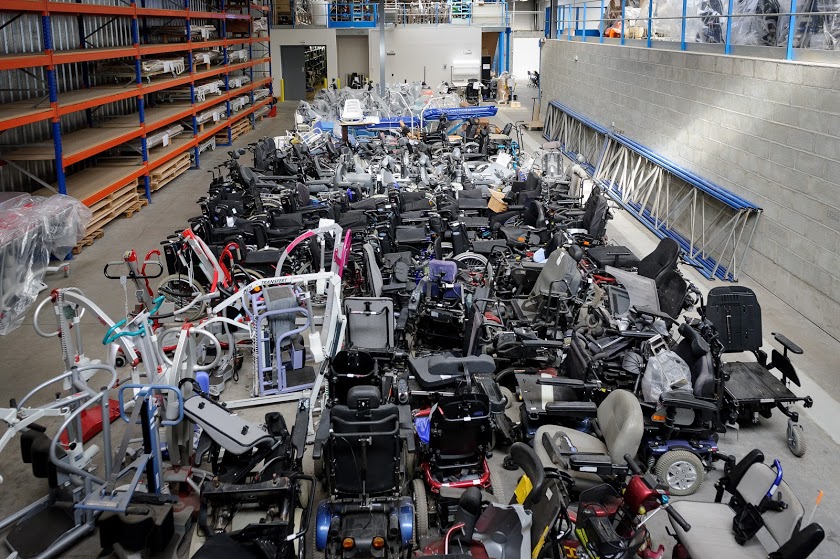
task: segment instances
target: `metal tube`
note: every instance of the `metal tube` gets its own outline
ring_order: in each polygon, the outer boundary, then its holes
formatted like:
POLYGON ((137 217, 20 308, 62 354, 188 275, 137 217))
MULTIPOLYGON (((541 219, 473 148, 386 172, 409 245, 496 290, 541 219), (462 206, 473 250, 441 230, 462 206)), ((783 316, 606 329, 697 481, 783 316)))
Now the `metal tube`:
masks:
POLYGON ((728 4, 727 21, 727 27, 725 37, 725 54, 731 54, 731 35, 732 23, 731 19, 734 5, 734 0, 729 0, 728 4))
POLYGON ((682 9, 681 32, 681 50, 684 51, 686 50, 686 26, 687 4, 687 0, 682 0, 682 9))

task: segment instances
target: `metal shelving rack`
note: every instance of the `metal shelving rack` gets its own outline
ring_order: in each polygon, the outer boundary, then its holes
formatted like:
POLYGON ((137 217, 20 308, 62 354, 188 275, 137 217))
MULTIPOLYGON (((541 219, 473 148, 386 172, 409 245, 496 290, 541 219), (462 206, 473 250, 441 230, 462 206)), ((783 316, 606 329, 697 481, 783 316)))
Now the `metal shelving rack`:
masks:
POLYGON ((270 25, 266 25, 265 36, 254 36, 254 17, 270 17, 270 0, 3 0, 0 4, 0 32, 24 16, 40 18, 40 40, 19 46, 24 52, 0 53, 0 71, 16 71, 45 82, 47 95, 0 105, 0 134, 13 131, 17 148, 0 153, 0 164, 9 165, 36 182, 57 193, 74 195, 90 206, 136 180, 142 181, 146 198, 151 201, 150 172, 191 149, 194 167, 200 166, 200 145, 226 131, 229 144, 232 126, 246 117, 253 128, 256 112, 273 101, 269 43, 270 25), (127 85, 93 85, 90 62, 132 58, 136 77, 127 85), (183 53, 189 73, 145 81, 140 68, 143 56, 183 53), (139 138, 141 161, 133 165, 95 165, 97 156, 139 138), (150 151, 146 136, 174 123, 192 120, 192 133, 150 151), (148 105, 149 94, 189 85, 190 102, 156 107, 148 105), (152 43, 148 32, 162 19, 169 26, 183 26, 185 42, 152 43), (195 94, 196 82, 216 76, 226 84, 221 95, 198 101, 195 94), (193 53, 214 48, 222 49, 223 59, 217 67, 197 71, 193 53), (217 23, 218 39, 193 41, 191 26, 202 20, 217 23), (225 116, 202 130, 196 119, 197 113, 225 102, 225 116), (49 122, 49 140, 26 145, 25 138, 36 136, 25 128, 49 122), (228 60, 229 47, 248 48, 248 61, 239 63, 228 60), (233 115, 230 99, 248 93, 251 105, 233 115), (229 80, 231 73, 245 71, 251 80, 245 85, 233 90, 229 80), (61 48, 70 43, 68 18, 77 19, 78 48, 61 48), (91 37, 111 28, 107 46, 92 46, 91 37), (21 166, 19 162, 41 162, 41 174, 21 166), (94 120, 102 114, 115 117, 101 127, 94 127, 94 120), (76 83, 82 87, 60 92, 59 72, 65 84, 76 83), (270 90, 267 99, 255 100, 254 91, 260 87, 270 90), (49 185, 43 177, 53 160, 54 185, 49 185), (77 122, 76 129, 67 133, 65 122, 77 122), (82 110, 87 126, 78 126, 82 110), (236 37, 229 37, 228 26, 235 28, 236 37), (86 26, 85 18, 97 18, 86 26))

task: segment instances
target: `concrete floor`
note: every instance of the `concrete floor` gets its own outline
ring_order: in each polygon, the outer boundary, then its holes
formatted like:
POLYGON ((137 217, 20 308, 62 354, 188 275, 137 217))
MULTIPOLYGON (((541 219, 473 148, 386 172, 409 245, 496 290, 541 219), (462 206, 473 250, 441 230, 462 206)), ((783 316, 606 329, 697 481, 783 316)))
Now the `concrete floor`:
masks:
MULTIPOLYGON (((827 540, 812 557, 840 558, 840 480, 831 474, 840 470, 838 447, 840 418, 840 386, 832 377, 840 367, 840 343, 793 311, 785 302, 770 294, 751 278, 745 277, 742 282, 756 291, 763 309, 765 333, 782 332, 802 346, 806 353, 796 358, 795 363, 803 379, 803 387, 795 391, 814 397, 815 407, 802 413, 802 423, 807 434, 808 452, 803 459, 794 458, 785 447, 785 419, 778 413, 758 426, 727 434, 719 441, 722 450, 740 457, 753 448, 762 448, 769 459, 779 457, 784 465, 785 478, 810 513, 818 491, 823 490, 826 495, 813 518, 826 528, 827 540)), ((134 248, 141 255, 158 246, 160 240, 187 225, 187 219, 198 214, 196 199, 206 194, 210 176, 204 172, 227 158, 226 148, 220 146, 215 152, 202 154, 202 170, 191 170, 155 194, 152 203, 130 219, 119 219, 107 226, 105 236, 73 260, 70 278, 47 276, 49 288, 78 286, 113 318, 125 316, 126 299, 132 305, 133 293, 124 294, 119 282, 105 279, 101 269, 106 261, 120 260, 123 251, 134 248)), ((0 402, 21 396, 38 383, 60 373, 63 368, 58 340, 39 338, 32 329, 32 312, 31 308, 22 327, 0 339, 0 402)), ((28 468, 21 467, 17 444, 14 440, 0 456, 0 473, 6 480, 0 487, 0 519, 44 494, 46 483, 33 478, 28 468)), ((614 242, 628 246, 638 255, 648 254, 656 244, 656 238, 634 220, 621 211, 614 211, 615 219, 609 224, 608 233, 614 242)), ((264 120, 256 130, 240 138, 236 145, 243 146, 264 136, 280 134, 293 123, 292 116, 296 103, 280 104, 278 118, 264 120)), ((517 90, 523 109, 501 108, 496 118, 499 123, 530 119, 533 90, 523 86, 517 90)), ((102 327, 90 316, 85 316, 82 325, 90 357, 102 357, 102 327)), ((96 538, 90 538, 62 556, 70 558, 94 557, 99 552, 96 538)), ((657 515, 650 524, 655 540, 670 549, 672 541, 664 532, 665 515, 657 515)), ((224 397, 233 399, 247 395, 251 380, 246 372, 237 384, 230 383, 224 397)), ((713 482, 720 474, 714 470, 694 500, 712 500, 714 492, 713 482)), ((685 269, 686 276, 704 291, 721 283, 707 281, 690 269, 685 269)), ((525 148, 533 152, 543 141, 539 132, 526 133, 525 148)), ((517 474, 504 472, 505 493, 510 496, 517 474)), ((242 412, 248 418, 259 419, 269 409, 263 408, 242 412)), ((279 410, 292 419, 290 406, 282 406, 279 410)), ((311 471, 311 458, 307 452, 304 469, 311 471)), ((502 459, 501 453, 495 453, 492 462, 497 465, 502 459)), ((0 545, 0 557, 5 557, 5 551, 0 545)))

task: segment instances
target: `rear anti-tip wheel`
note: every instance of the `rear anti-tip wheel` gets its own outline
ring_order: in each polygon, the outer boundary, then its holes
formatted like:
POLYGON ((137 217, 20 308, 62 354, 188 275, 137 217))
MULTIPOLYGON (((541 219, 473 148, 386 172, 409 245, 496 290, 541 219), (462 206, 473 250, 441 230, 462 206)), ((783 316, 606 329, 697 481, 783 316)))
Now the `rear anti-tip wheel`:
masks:
POLYGON ((790 423, 789 422, 787 430, 787 444, 789 449, 794 456, 801 457, 806 453, 806 441, 803 428, 800 424, 790 423))
POLYGON ((694 494, 701 486, 705 476, 705 469, 699 457, 690 451, 682 450, 672 450, 662 455, 656 463, 655 470, 657 477, 668 485, 670 494, 676 496, 685 496, 694 494))

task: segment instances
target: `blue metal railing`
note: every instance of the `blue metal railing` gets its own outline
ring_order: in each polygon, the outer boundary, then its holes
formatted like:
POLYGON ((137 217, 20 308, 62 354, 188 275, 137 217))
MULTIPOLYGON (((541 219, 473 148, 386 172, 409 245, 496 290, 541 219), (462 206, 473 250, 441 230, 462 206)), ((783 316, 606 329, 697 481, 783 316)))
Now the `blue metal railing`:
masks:
MULTIPOLYGON (((511 23, 506 1, 485 1, 479 10, 474 8, 471 0, 434 0, 421 2, 385 2, 385 22, 399 26, 420 25, 474 25, 509 28, 511 23)), ((368 0, 344 0, 340 2, 329 2, 325 5, 310 6, 308 10, 292 9, 292 26, 297 27, 305 27, 309 26, 335 28, 373 28, 379 26, 379 3, 368 0)))
POLYGON ((715 52, 723 54, 742 54, 747 51, 735 52, 744 47, 758 47, 769 49, 763 56, 789 60, 797 59, 799 53, 804 50, 828 53, 825 61, 832 62, 836 52, 840 51, 840 11, 819 11, 819 3, 808 3, 810 11, 797 11, 797 0, 792 0, 790 10, 742 13, 741 3, 733 0, 710 0, 695 11, 685 0, 673 6, 679 15, 658 16, 654 11, 654 2, 649 2, 646 10, 633 9, 622 0, 620 13, 609 14, 600 0, 574 0, 557 6, 555 14, 546 11, 546 37, 557 39, 586 41, 588 37, 599 36, 599 42, 614 39, 622 45, 635 40, 631 45, 652 48, 658 43, 679 43, 679 50, 693 50, 691 44, 719 45, 715 52))
POLYGON ((378 24, 378 4, 366 1, 352 2, 328 3, 327 8, 327 28, 375 28, 378 24))

